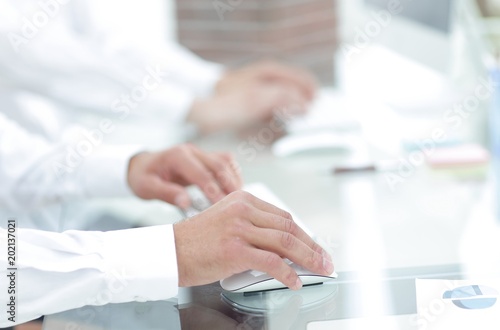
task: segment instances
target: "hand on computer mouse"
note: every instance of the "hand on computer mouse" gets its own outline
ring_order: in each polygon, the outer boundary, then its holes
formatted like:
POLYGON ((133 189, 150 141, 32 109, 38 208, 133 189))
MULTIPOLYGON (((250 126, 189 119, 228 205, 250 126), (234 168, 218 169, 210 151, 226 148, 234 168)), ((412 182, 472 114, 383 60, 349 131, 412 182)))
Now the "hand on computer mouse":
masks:
POLYGON ((243 191, 235 191, 202 213, 174 225, 174 230, 179 278, 179 286, 186 287, 207 284, 250 269, 266 272, 291 289, 300 289, 302 285, 296 273, 282 258, 286 258, 318 274, 330 275, 333 271, 333 265, 330 256, 294 222, 290 214, 243 191))
POLYGON ((184 144, 161 152, 147 153, 141 153, 132 157, 129 163, 128 182, 133 192, 139 197, 145 199, 159 199, 186 209, 190 204, 190 198, 184 187, 193 184, 197 185, 211 202, 215 203, 231 192, 241 188, 242 181, 238 166, 231 155, 226 153, 207 153, 190 144, 184 144))

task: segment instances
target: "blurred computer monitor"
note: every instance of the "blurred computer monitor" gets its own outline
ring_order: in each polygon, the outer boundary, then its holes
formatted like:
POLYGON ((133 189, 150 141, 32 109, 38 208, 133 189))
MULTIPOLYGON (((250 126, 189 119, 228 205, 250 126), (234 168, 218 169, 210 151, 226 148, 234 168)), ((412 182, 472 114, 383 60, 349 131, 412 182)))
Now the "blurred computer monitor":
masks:
MULTIPOLYGON (((448 73, 450 69, 450 59, 452 56, 452 49, 451 38, 454 15, 454 0, 417 0, 419 1, 399 0, 402 9, 401 13, 393 16, 391 23, 377 41, 379 43, 405 56, 415 60, 429 67, 442 73, 448 73)), ((366 10, 370 11, 386 9, 395 0, 364 0, 366 10)))
MULTIPOLYGON (((402 17, 408 18, 414 21, 434 29, 440 30, 446 33, 450 32, 451 24, 451 18, 452 0, 420 0, 416 1, 400 1, 403 9, 400 15, 402 17)), ((390 2, 394 2, 394 0, 365 0, 366 4, 375 6, 381 8, 387 7, 390 2)))

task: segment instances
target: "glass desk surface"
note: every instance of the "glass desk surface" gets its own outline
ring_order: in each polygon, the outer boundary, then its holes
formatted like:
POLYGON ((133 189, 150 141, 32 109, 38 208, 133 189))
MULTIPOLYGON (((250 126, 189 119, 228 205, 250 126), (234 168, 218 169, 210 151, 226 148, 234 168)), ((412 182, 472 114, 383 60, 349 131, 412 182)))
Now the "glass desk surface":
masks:
POLYGON ((321 329, 322 324, 329 327, 333 324, 319 321, 338 320, 338 329, 342 329, 347 321, 368 317, 389 317, 399 321, 397 329, 417 329, 415 278, 451 279, 461 279, 467 277, 462 266, 456 265, 447 265, 386 270, 384 278, 363 279, 357 272, 339 273, 339 280, 326 284, 306 287, 299 291, 280 290, 249 294, 233 294, 222 291, 218 283, 184 290, 179 298, 166 301, 150 302, 137 302, 99 306, 88 306, 45 317, 44 330, 101 330, 106 329, 113 330, 142 329, 146 330, 167 329, 321 329))
MULTIPOLYGON (((167 301, 115 304, 98 307, 91 306, 47 316, 44 322, 44 330, 164 329, 322 329, 320 321, 336 320, 337 324, 325 323, 326 328, 349 329, 349 321, 369 316, 394 318, 400 329, 416 329, 415 278, 453 279, 474 278, 480 274, 500 274, 500 223, 494 219, 490 187, 486 180, 463 180, 421 168, 394 189, 388 184, 386 174, 379 172, 364 172, 332 176, 331 167, 347 159, 344 153, 323 153, 284 158, 275 158, 267 148, 250 161, 241 154, 235 153, 242 167, 245 183, 262 182, 297 215, 332 251, 338 280, 328 284, 305 288, 299 292, 279 291, 244 296, 224 293, 218 283, 182 290, 178 297, 167 301)), ((119 210, 119 218, 130 213, 145 221, 139 225, 149 225, 179 220, 180 213, 167 218, 164 213, 152 214, 149 204, 145 206, 147 217, 140 216, 138 204, 125 202, 113 206, 113 210, 119 210)), ((221 136, 220 143, 216 140, 203 140, 200 146, 207 150, 237 150, 238 143, 228 147, 227 139, 221 136)))

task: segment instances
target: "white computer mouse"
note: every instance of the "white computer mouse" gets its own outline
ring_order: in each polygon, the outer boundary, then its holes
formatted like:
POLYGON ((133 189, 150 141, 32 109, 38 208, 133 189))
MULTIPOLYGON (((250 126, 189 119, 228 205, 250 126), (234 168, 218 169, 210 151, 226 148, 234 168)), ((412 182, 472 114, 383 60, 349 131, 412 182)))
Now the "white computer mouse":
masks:
POLYGON ((353 146, 353 139, 352 135, 344 134, 340 134, 329 132, 311 132, 307 133, 291 134, 278 139, 272 146, 272 151, 275 156, 282 157, 304 152, 311 151, 329 150, 338 151, 350 151, 353 146))
MULTIPOLYGON (((220 281, 220 284, 223 289, 227 291, 239 293, 264 291, 287 288, 283 284, 266 273, 254 270, 250 270, 229 277, 220 281)), ((302 282, 304 286, 308 285, 319 284, 333 280, 337 278, 337 274, 335 272, 328 276, 313 273, 302 267, 296 264, 286 260, 292 268, 294 268, 302 282)))

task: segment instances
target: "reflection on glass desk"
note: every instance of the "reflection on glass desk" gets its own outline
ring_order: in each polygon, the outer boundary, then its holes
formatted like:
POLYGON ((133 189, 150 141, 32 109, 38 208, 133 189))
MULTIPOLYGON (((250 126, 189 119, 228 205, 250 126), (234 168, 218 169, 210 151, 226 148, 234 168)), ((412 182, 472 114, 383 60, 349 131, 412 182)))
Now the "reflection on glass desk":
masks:
POLYGON ((416 329, 417 322, 416 309, 415 278, 459 279, 468 277, 459 264, 386 270, 384 277, 367 279, 355 272, 340 273, 337 281, 328 284, 306 287, 299 291, 281 290, 250 294, 234 294, 223 292, 218 283, 189 289, 187 301, 180 303, 177 299, 155 302, 139 302, 98 306, 89 306, 45 317, 44 330, 115 330, 142 329, 146 330, 177 329, 307 329, 310 322, 313 329, 321 329, 321 321, 334 320, 345 320, 339 326, 349 319, 356 320, 365 317, 373 317, 400 316, 398 320, 407 319, 408 321, 402 329, 416 329))

